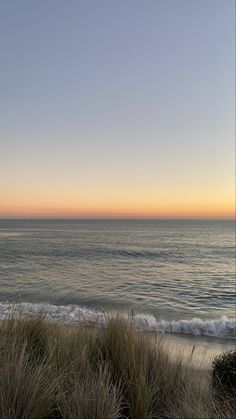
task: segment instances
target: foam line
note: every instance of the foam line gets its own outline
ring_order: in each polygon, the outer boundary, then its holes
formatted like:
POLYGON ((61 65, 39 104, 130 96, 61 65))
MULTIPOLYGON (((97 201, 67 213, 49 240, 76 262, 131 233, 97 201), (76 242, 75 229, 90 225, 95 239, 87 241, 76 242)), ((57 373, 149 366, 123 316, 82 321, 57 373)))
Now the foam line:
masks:
MULTIPOLYGON (((137 314, 132 317, 124 314, 125 318, 133 322, 138 329, 142 330, 173 333, 197 335, 200 336, 208 336, 235 339, 236 337, 236 320, 225 316, 217 319, 205 320, 199 318, 195 318, 188 320, 160 320, 151 315, 145 314, 137 314)), ((67 305, 68 306, 61 306, 46 304, 22 303, 14 304, 6 302, 2 302, 0 305, 0 320, 6 319, 13 314, 17 317, 42 312, 44 311, 47 321, 69 324, 75 324, 81 322, 90 322, 100 326, 106 325, 108 316, 112 316, 112 314, 101 312, 84 307, 67 305)))

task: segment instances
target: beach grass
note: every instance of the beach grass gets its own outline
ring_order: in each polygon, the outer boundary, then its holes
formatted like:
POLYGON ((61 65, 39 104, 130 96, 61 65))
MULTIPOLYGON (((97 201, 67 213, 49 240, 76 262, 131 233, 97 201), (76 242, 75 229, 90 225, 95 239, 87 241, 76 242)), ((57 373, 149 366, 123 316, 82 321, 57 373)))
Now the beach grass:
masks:
POLYGON ((212 387, 209 373, 199 374, 190 355, 187 363, 183 361, 180 353, 171 354, 171 348, 167 345, 162 335, 151 338, 139 332, 131 321, 127 321, 120 315, 108 317, 106 327, 85 324, 71 327, 47 322, 42 312, 34 316, 17 318, 13 315, 0 323, 0 417, 5 419, 36 418, 54 419, 65 418, 178 418, 235 418, 235 398, 223 393, 217 394, 212 387))

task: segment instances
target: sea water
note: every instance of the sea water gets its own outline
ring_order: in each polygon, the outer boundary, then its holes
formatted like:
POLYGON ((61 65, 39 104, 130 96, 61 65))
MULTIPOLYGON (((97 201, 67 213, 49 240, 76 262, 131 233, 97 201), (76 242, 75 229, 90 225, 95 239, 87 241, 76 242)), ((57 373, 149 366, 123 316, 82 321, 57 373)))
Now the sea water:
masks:
POLYGON ((233 220, 180 220, 0 220, 0 319, 8 316, 12 309, 26 313, 44 310, 49 320, 73 323, 86 319, 102 324, 106 322, 106 312, 120 310, 128 316, 132 313, 133 320, 138 328, 143 329, 185 334, 217 337, 225 339, 235 338, 235 228, 233 220))

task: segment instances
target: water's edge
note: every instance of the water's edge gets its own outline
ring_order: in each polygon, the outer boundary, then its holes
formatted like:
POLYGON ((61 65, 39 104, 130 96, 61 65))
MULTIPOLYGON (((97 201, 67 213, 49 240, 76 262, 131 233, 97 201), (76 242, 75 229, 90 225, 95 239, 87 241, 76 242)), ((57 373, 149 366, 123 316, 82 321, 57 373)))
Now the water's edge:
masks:
MULTIPOLYGON (((205 320, 199 318, 195 318, 188 320, 174 320, 156 319, 153 315, 138 313, 139 314, 130 315, 123 313, 122 316, 133 321, 138 330, 151 331, 180 334, 186 334, 196 336, 202 336, 215 337, 227 339, 236 339, 236 323, 235 319, 230 318, 223 316, 217 319, 205 320)), ((41 312, 45 314, 45 319, 50 322, 55 322, 67 324, 74 324, 82 322, 86 322, 102 326, 106 324, 108 317, 114 315, 111 313, 99 311, 75 305, 60 305, 42 304, 26 302, 13 304, 9 302, 0 302, 0 320, 8 319, 13 313, 16 317, 40 313, 41 312)))

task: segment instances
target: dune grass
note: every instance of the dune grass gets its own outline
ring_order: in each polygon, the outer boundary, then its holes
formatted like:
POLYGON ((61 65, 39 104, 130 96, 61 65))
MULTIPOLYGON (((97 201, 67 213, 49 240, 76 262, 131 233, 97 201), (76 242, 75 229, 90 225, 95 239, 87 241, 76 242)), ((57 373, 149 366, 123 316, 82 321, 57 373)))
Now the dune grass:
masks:
POLYGON ((235 400, 223 394, 219 396, 213 392, 209 379, 203 379, 201 374, 197 374, 190 356, 188 365, 184 364, 180 355, 170 356, 170 351, 162 337, 154 340, 137 331, 131 323, 119 316, 108 319, 106 328, 75 326, 71 327, 46 323, 43 314, 33 317, 17 319, 13 317, 0 323, 0 417, 5 419, 36 418, 55 419, 96 418, 235 418, 235 400))

